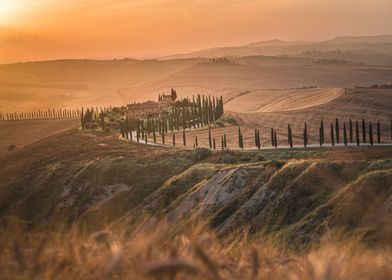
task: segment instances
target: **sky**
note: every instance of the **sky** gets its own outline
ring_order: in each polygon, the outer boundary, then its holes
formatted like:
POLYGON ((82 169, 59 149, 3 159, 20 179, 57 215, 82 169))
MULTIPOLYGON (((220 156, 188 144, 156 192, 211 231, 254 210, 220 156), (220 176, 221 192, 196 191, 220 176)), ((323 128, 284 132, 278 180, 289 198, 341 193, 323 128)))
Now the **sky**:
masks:
POLYGON ((119 58, 123 57, 148 58, 188 52, 218 46, 231 46, 272 39, 291 40, 324 40, 346 35, 375 35, 392 33, 392 0, 0 0, 0 62, 24 61, 69 58, 119 58))

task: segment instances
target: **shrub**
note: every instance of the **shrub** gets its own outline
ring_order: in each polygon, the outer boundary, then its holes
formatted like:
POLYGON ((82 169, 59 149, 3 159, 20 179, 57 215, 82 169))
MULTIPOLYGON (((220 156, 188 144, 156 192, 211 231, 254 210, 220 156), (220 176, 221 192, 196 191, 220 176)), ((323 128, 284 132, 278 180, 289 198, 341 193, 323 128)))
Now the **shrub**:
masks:
POLYGON ((225 154, 221 157, 221 161, 224 163, 229 163, 231 164, 237 162, 237 158, 234 156, 230 154, 225 154))
POLYGON ((212 155, 212 151, 210 149, 204 148, 195 148, 193 156, 195 161, 201 161, 207 158, 212 155))

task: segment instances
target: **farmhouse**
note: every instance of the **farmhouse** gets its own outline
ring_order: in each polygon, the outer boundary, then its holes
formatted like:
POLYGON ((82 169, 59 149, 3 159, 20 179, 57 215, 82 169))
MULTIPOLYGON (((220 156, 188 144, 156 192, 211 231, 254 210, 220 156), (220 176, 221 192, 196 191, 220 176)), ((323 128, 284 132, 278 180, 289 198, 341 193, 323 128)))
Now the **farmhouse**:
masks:
POLYGON ((127 113, 129 117, 142 118, 151 117, 155 117, 162 113, 162 107, 157 103, 153 101, 145 101, 147 102, 128 104, 127 107, 127 113))

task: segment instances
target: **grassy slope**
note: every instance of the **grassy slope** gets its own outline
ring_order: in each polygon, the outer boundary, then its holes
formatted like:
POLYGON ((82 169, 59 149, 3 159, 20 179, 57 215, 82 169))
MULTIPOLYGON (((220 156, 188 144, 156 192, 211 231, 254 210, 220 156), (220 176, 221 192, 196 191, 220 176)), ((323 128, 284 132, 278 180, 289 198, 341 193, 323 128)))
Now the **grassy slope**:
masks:
POLYGON ((174 225, 172 234, 189 227, 194 219, 206 221, 223 236, 249 229, 254 236, 270 236, 286 241, 294 247, 313 243, 325 233, 324 220, 330 220, 330 227, 343 229, 349 232, 360 231, 368 232, 375 241, 382 241, 383 231, 387 219, 383 218, 380 223, 371 224, 373 233, 366 228, 370 220, 349 211, 340 210, 344 203, 360 206, 362 200, 357 196, 345 199, 342 193, 358 186, 368 189, 377 182, 384 189, 375 198, 380 203, 372 203, 367 212, 381 213, 391 195, 391 166, 392 150, 388 148, 360 148, 328 150, 312 150, 215 153, 204 160, 196 160, 194 152, 126 143, 115 136, 98 133, 89 134, 73 129, 52 136, 2 157, 0 168, 0 214, 2 218, 17 216, 33 227, 61 227, 78 223, 81 229, 92 231, 111 225, 117 228, 126 225, 139 227, 144 220, 144 228, 151 228, 161 220, 174 225), (333 218, 343 213, 348 216, 339 220, 333 218), (353 219, 355 226, 350 227, 349 219, 353 219))
POLYGON ((21 148, 36 141, 44 138, 50 135, 55 134, 61 131, 67 130, 73 127, 76 127, 79 123, 79 119, 65 119, 63 120, 45 120, 23 121, 18 121, 8 122, 0 121, 0 129, 2 137, 0 137, 0 156, 4 155, 8 152, 7 148, 11 145, 16 145, 17 149, 21 148))

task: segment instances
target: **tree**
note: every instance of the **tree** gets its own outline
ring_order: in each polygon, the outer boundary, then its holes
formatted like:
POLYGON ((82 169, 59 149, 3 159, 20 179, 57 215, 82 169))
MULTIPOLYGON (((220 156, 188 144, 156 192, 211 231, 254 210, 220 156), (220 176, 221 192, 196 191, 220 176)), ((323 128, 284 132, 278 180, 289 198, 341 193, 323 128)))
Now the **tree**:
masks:
POLYGON ((303 139, 304 147, 306 148, 308 144, 308 136, 307 127, 307 123, 305 122, 303 134, 303 139))
POLYGON ((344 122, 343 131, 344 145, 347 146, 347 136, 346 125, 344 122))
POLYGON ((380 123, 378 120, 377 125, 377 141, 379 145, 381 142, 381 132, 380 123))
POLYGON ((186 146, 186 133, 184 128, 183 131, 183 145, 186 146))
POLYGON ((162 133, 161 137, 162 135, 162 144, 165 144, 165 132, 163 129, 162 133))
POLYGON ((369 126, 369 140, 372 147, 373 145, 373 131, 372 124, 370 121, 369 126))
POLYGON ((223 135, 224 144, 224 148, 227 149, 227 141, 226 134, 223 135))
POLYGON ((212 141, 211 128, 209 127, 208 135, 209 143, 209 148, 212 149, 212 141))
POLYGON ((340 137, 339 122, 337 118, 336 118, 335 122, 336 138, 336 143, 339 144, 340 142, 340 137))
POLYGON ((366 120, 362 119, 362 133, 363 143, 366 143, 366 126, 365 121, 366 120))
POLYGON ((257 145, 258 143, 257 147, 260 151, 261 146, 260 131, 261 130, 257 129, 257 145))
POLYGON ((85 128, 84 117, 84 110, 82 106, 81 113, 81 122, 82 130, 86 129, 85 128))
POLYGON ((356 142, 358 147, 360 144, 359 128, 359 126, 358 121, 356 121, 356 142))
POLYGON ((216 150, 216 141, 214 136, 213 141, 213 149, 216 150))
POLYGON ((272 127, 271 130, 271 144, 273 148, 275 145, 274 129, 272 127))
POLYGON ((349 120, 349 131, 350 143, 353 143, 353 124, 351 118, 349 120))
POLYGON ((290 148, 294 148, 293 147, 292 132, 290 124, 288 124, 288 143, 290 147, 290 148))
POLYGON ((102 110, 101 111, 100 117, 101 121, 101 127, 104 132, 105 128, 104 114, 102 110))
POLYGON ((176 89, 175 91, 172 87, 171 92, 171 96, 173 103, 177 98, 176 89))
POLYGON ((156 132, 154 128, 153 130, 153 140, 155 144, 156 142, 156 132))
POLYGON ((334 129, 333 124, 331 121, 331 127, 330 131, 331 135, 331 144, 333 148, 335 146, 335 142, 334 129))
POLYGON ((242 149, 243 149, 242 138, 241 128, 239 126, 238 128, 238 140, 239 148, 242 149))
POLYGON ((172 143, 174 147, 176 145, 176 141, 175 134, 173 131, 172 136, 172 143))

